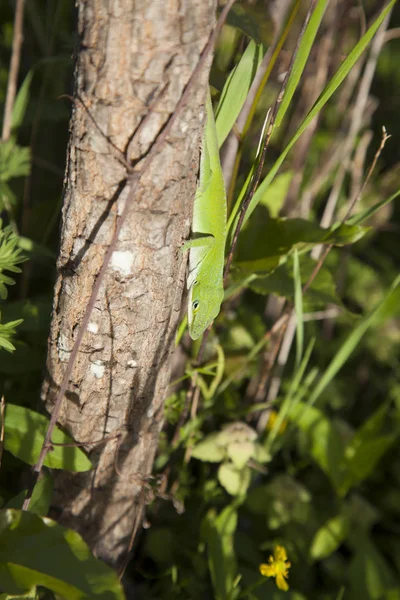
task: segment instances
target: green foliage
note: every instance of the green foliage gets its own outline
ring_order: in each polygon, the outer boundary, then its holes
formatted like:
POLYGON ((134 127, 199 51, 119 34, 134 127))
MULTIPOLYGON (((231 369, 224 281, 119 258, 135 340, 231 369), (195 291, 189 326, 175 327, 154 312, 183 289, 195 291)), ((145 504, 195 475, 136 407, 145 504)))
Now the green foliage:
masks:
MULTIPOLYGON (((29 507, 30 512, 44 517, 47 515, 50 508, 53 492, 53 480, 49 472, 43 470, 41 478, 35 486, 32 495, 29 507)), ((23 503, 25 499, 27 490, 22 490, 19 494, 9 500, 5 508, 9 508, 22 509, 23 503)))
POLYGON ((23 322, 22 318, 17 320, 9 322, 5 324, 0 323, 0 347, 8 351, 8 352, 12 352, 15 350, 15 346, 10 341, 15 334, 15 328, 23 322))
POLYGON ((227 507, 217 516, 214 511, 210 511, 206 516, 202 528, 202 536, 206 541, 209 568, 213 585, 214 593, 215 600, 234 600, 239 597, 240 590, 236 576, 236 563, 234 549, 234 536, 237 525, 238 517, 236 507, 232 505, 227 507))
MULTIPOLYGON (((8 294, 7 286, 14 285, 14 279, 5 274, 4 271, 9 271, 13 273, 20 273, 21 269, 17 265, 25 260, 21 250, 18 246, 19 238, 13 232, 10 226, 3 228, 0 219, 0 299, 5 300, 8 294)), ((15 334, 16 327, 22 323, 23 319, 16 319, 7 323, 0 323, 0 347, 11 353, 16 347, 10 341, 15 334)))
POLYGON ((257 463, 263 463, 268 462, 269 456, 262 445, 256 442, 257 433, 244 423, 236 422, 226 426, 221 432, 211 434, 197 444, 192 451, 192 457, 202 461, 221 463, 218 470, 218 480, 228 493, 233 496, 244 496, 251 481, 251 470, 247 463, 252 459, 257 463))
POLYGON ((219 146, 221 146, 234 125, 244 103, 258 67, 263 57, 262 47, 251 40, 242 56, 240 61, 232 71, 227 79, 221 94, 216 113, 216 124, 219 146))
MULTIPOLYGON (((397 598, 400 578, 400 550, 390 532, 380 536, 376 532, 398 518, 395 489, 400 483, 400 475, 390 455, 398 456, 399 423, 398 350, 399 281, 392 235, 390 251, 385 248, 375 220, 379 214, 385 224, 399 192, 394 165, 392 186, 380 191, 378 168, 354 213, 343 222, 352 196, 344 185, 338 204, 346 202, 328 228, 318 223, 337 171, 333 167, 307 216, 296 205, 292 214, 286 212, 285 201, 297 176, 300 160, 304 190, 313 186, 312 169, 319 175, 319 162, 326 148, 331 152, 336 131, 330 130, 329 111, 340 105, 340 90, 394 2, 387 5, 361 38, 346 32, 347 48, 331 68, 333 75, 324 85, 319 97, 304 116, 296 105, 303 79, 309 77, 308 68, 328 2, 320 1, 307 27, 278 114, 278 125, 288 122, 290 135, 284 140, 281 129, 275 128, 267 155, 266 173, 253 198, 240 235, 221 312, 207 344, 201 368, 189 360, 177 390, 167 403, 169 422, 174 430, 185 402, 185 378, 196 378, 199 391, 196 416, 180 427, 178 447, 170 448, 164 435, 158 466, 175 465, 174 488, 186 507, 186 521, 172 517, 170 510, 154 513, 151 557, 159 579, 147 587, 159 598, 291 598, 317 600, 397 598), (277 359, 273 352, 280 347, 269 327, 280 322, 268 303, 277 297, 290 302, 289 332, 296 336, 295 348, 284 356, 285 338, 277 359), (277 590, 277 581, 260 577, 259 565, 269 563, 277 544, 284 546, 291 564, 288 577, 290 592, 277 590), (315 135, 306 160, 300 148, 292 162, 289 152, 296 153, 300 138, 318 114, 321 132, 315 135), (317 251, 321 245, 334 247, 310 285, 310 279, 318 265, 317 251), (193 554, 185 562, 177 548, 190 541, 193 554), (185 529, 185 523, 201 519, 201 529, 185 529), (161 552, 166 539, 172 553, 161 552), (336 317, 333 323, 327 315, 331 310, 336 317), (277 368, 271 372, 273 361, 279 360, 277 368), (161 574, 171 572, 169 582, 161 574), (271 387, 263 389, 264 377, 271 387), (317 320, 322 313, 324 328, 317 320)), ((249 28, 240 28, 236 11, 230 21, 237 31, 226 34, 217 67, 221 70, 233 57, 236 65, 220 85, 219 115, 223 115, 223 140, 237 118, 239 108, 252 80, 257 37, 252 17, 248 18, 249 28), (243 29, 254 33, 240 60, 234 50, 243 29), (250 66, 244 76, 246 60, 250 66)), ((242 143, 242 160, 235 175, 237 199, 230 216, 231 233, 237 221, 238 208, 257 165, 256 145, 262 120, 273 101, 269 91, 255 109, 254 124, 242 143)), ((384 152, 379 159, 390 161, 384 152)))
POLYGON ((70 600, 77 600, 83 597, 105 599, 123 599, 124 595, 116 573, 92 555, 88 547, 77 533, 60 526, 50 519, 14 509, 0 510, 0 585, 2 590, 11 595, 23 594, 37 586, 43 586, 55 592, 63 598, 70 600))
MULTIPOLYGON (((4 447, 15 456, 25 462, 32 465, 36 463, 42 447, 49 422, 48 418, 24 407, 7 404, 5 415, 5 438, 4 447)), ((78 472, 89 470, 92 466, 90 461, 79 447, 73 445, 73 439, 62 431, 56 428, 52 436, 52 442, 56 444, 46 457, 44 464, 49 467, 78 472)))
POLYGON ((305 30, 295 58, 292 71, 290 73, 284 96, 278 110, 276 121, 276 126, 279 127, 290 104, 297 88, 304 69, 315 38, 321 23, 322 18, 329 0, 318 0, 313 11, 310 19, 305 30))
POLYGON ((21 249, 17 247, 19 239, 13 232, 10 226, 3 228, 0 220, 0 298, 4 300, 7 296, 7 290, 6 285, 12 285, 16 282, 2 272, 6 270, 15 273, 20 273, 21 269, 17 265, 24 261, 21 249))
MULTIPOLYGON (((252 200, 249 209, 246 214, 246 220, 248 219, 259 201, 259 196, 264 194, 266 189, 276 174, 289 152, 295 144, 311 122, 320 111, 344 80, 367 47, 373 37, 386 16, 397 0, 392 0, 385 8, 352 50, 327 85, 300 125, 295 133, 269 172, 268 176, 262 182, 252 200)), ((228 224, 228 228, 232 225, 232 231, 235 229, 237 221, 236 215, 242 197, 241 193, 229 219, 228 224)))
MULTIPOLYGON (((318 0, 302 37, 279 109, 262 176, 240 234, 222 309, 209 338, 201 367, 194 360, 198 346, 177 358, 177 377, 165 407, 165 423, 154 468, 169 487, 158 489, 158 477, 150 481, 154 501, 145 508, 151 527, 142 532, 125 576, 136 593, 150 600, 258 600, 392 600, 400 598, 400 546, 398 539, 400 469, 399 298, 398 117, 398 50, 396 40, 386 42, 377 66, 377 77, 351 155, 332 160, 349 134, 363 71, 357 72, 373 38, 394 3, 366 2, 366 29, 350 16, 360 13, 357 1, 340 2, 334 19, 328 13, 334 3, 318 0), (275 577, 260 576, 259 564, 269 564, 277 545, 285 547, 290 563, 287 592, 278 589, 275 577), (343 221, 377 149, 382 122, 392 135, 351 215, 343 221), (324 228, 319 222, 344 165, 346 169, 332 223, 324 228), (334 246, 306 293, 302 293, 317 265, 319 247, 334 246), (187 385, 196 379, 198 387, 186 422, 180 417, 188 408, 187 385), (361 158, 365 134, 372 129, 375 135, 365 159, 361 158), (279 326, 283 301, 288 309, 287 334, 279 326), (324 45, 334 39, 329 56, 324 56, 324 45)), ((5 399, 4 443, 1 448, 0 511, 0 598, 124 598, 116 574, 93 556, 79 536, 46 518, 53 503, 53 469, 88 471, 92 463, 67 434, 56 428, 52 440, 57 444, 48 455, 27 512, 20 512, 26 493, 26 468, 37 460, 49 419, 37 411, 45 362, 54 280, 54 265, 59 243, 57 230, 70 108, 54 99, 65 92, 72 70, 72 3, 62 0, 44 9, 37 4, 25 14, 24 35, 29 53, 23 54, 17 98, 13 108, 11 139, 0 143, 0 208, 6 227, 0 227, 0 386, 5 399), (19 279, 20 265, 28 256, 29 273, 19 279)), ((286 20, 280 21, 276 11, 260 2, 236 2, 218 42, 211 79, 217 102, 217 131, 223 154, 261 62, 268 56, 268 66, 242 136, 232 178, 233 209, 230 214, 231 236, 238 217, 238 210, 260 157, 257 146, 265 116, 275 102, 309 3, 293 2, 286 20)), ((11 55, 13 14, 3 6, 0 12, 2 57, 11 55)), ((0 67, 0 82, 7 83, 6 59, 0 67)), ((178 336, 188 351, 184 322, 178 336)), ((392 27, 398 27, 398 5, 392 13, 392 27)))

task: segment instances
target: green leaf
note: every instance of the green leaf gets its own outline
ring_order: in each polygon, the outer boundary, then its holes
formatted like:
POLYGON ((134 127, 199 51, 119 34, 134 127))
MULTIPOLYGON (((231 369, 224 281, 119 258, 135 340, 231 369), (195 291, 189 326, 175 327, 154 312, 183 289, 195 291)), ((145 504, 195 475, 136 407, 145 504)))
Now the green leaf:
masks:
POLYGON ((294 306, 296 318, 296 355, 295 368, 299 369, 301 363, 303 351, 304 339, 303 305, 302 290, 302 285, 299 259, 297 250, 295 250, 293 258, 293 269, 294 291, 294 306))
POLYGON ((258 207, 256 217, 248 225, 242 233, 239 239, 236 263, 254 261, 287 256, 296 249, 303 252, 312 249, 315 245, 323 243, 342 246, 353 243, 365 235, 367 229, 358 226, 334 225, 327 229, 321 227, 317 224, 303 219, 270 218, 264 207, 258 207))
POLYGON ((253 441, 257 439, 257 432, 252 428, 245 423, 240 421, 230 423, 223 427, 222 431, 218 435, 218 441, 220 445, 226 448, 230 444, 236 442, 240 442, 253 441))
POLYGON ((328 0, 319 0, 316 5, 313 11, 310 19, 300 43, 285 91, 283 99, 278 111, 276 119, 276 127, 280 126, 292 99, 302 74, 310 52, 316 35, 320 25, 328 0))
POLYGON ((192 457, 205 462, 221 462, 225 457, 226 453, 223 447, 218 443, 219 434, 215 433, 210 435, 194 446, 192 453, 192 457))
POLYGON ((22 594, 37 585, 44 586, 64 598, 70 600, 80 600, 84 598, 95 598, 106 600, 123 600, 124 596, 117 574, 110 568, 92 555, 87 545, 77 533, 60 526, 50 519, 44 519, 34 514, 13 509, 0 510, 0 579, 2 589, 9 594, 22 594))
POLYGON ((8 184, 0 180, 0 210, 9 210, 10 207, 13 208, 17 205, 18 200, 16 195, 8 184))
MULTIPOLYGON (((298 140, 307 127, 328 101, 350 72, 365 50, 385 18, 394 5, 396 0, 391 0, 371 26, 355 46, 330 80, 313 106, 306 116, 293 136, 266 176, 253 197, 245 216, 245 222, 248 220, 259 201, 261 195, 263 195, 278 171, 284 160, 294 145, 298 140)), ((228 230, 233 231, 235 230, 238 217, 238 211, 241 199, 240 195, 230 216, 228 223, 228 230)))
POLYGON ((361 212, 354 215, 347 219, 346 224, 349 225, 359 225, 373 216, 377 212, 382 208, 390 203, 400 195, 400 189, 390 197, 379 202, 361 212))
POLYGON ((345 449, 343 440, 339 430, 331 420, 320 410, 305 403, 299 402, 288 411, 288 418, 305 434, 310 454, 328 476, 337 489, 341 482, 341 473, 340 464, 343 457, 345 449))
POLYGON ((252 488, 249 492, 246 499, 246 506, 252 513, 265 517, 268 528, 274 530, 279 528, 292 522, 303 524, 309 522, 311 511, 311 496, 306 487, 287 474, 283 474, 274 477, 270 483, 252 488))
POLYGON ((6 182, 14 178, 28 175, 30 171, 30 163, 31 157, 29 148, 23 148, 17 145, 13 139, 10 139, 6 141, 0 141, 0 182, 6 182))
POLYGON ((208 561, 214 592, 214 596, 215 600, 231 600, 235 589, 236 569, 236 562, 234 550, 234 534, 236 530, 238 517, 236 507, 231 505, 224 509, 218 517, 216 517, 214 511, 210 511, 207 516, 203 527, 203 531, 207 546, 208 561))
POLYGON ((0 593, 0 600, 35 600, 39 599, 39 598, 36 587, 35 585, 31 590, 26 593, 22 595, 11 595, 4 593, 5 594, 0 593))
POLYGON ((242 108, 255 75, 263 56, 262 46, 257 44, 251 40, 241 58, 239 62, 231 72, 224 86, 216 112, 216 126, 219 145, 221 147, 236 121, 242 108))
POLYGON ((273 444, 288 413, 302 398, 302 394, 306 391, 304 385, 302 385, 303 379, 315 342, 315 338, 312 338, 308 345, 301 363, 297 369, 295 369, 289 389, 281 403, 278 415, 273 425, 268 434, 265 446, 267 453, 270 453, 273 444))
POLYGON ((363 424, 354 435, 352 439, 347 445, 343 459, 341 463, 342 479, 339 488, 339 493, 343 496, 347 493, 350 488, 369 476, 383 456, 397 440, 400 434, 400 427, 397 427, 394 433, 381 434, 381 430, 387 415, 389 402, 385 402, 363 424))
MULTIPOLYGON (((43 470, 41 478, 34 488, 29 506, 29 511, 43 517, 47 515, 50 507, 53 493, 53 479, 49 473, 43 470)), ((22 509, 23 503, 25 499, 27 490, 22 490, 18 495, 13 498, 7 503, 6 508, 22 509)))
POLYGON ((237 28, 247 36, 259 43, 263 41, 267 44, 269 43, 271 34, 272 26, 268 13, 256 4, 250 5, 245 5, 235 2, 228 14, 227 21, 225 22, 233 27, 237 28))
MULTIPOLYGON (((275 294, 293 300, 294 294, 293 269, 292 261, 290 260, 273 271, 270 275, 254 277, 248 282, 248 287, 258 294, 275 294)), ((333 303, 341 306, 341 301, 336 292, 336 285, 332 275, 326 267, 322 267, 313 281, 303 299, 304 310, 308 310, 325 306, 326 304, 333 303)), ((301 271, 301 279, 304 285, 311 275, 315 267, 316 263, 309 257, 303 257, 301 271)), ((246 269, 256 266, 252 264, 249 265, 245 263, 239 266, 246 269)))
POLYGON ((212 380, 208 387, 206 383, 202 377, 198 376, 198 384, 201 389, 203 397, 207 401, 211 401, 214 396, 219 385, 223 377, 225 366, 225 357, 223 348, 220 344, 216 344, 215 347, 217 354, 217 360, 216 364, 215 375, 212 380))
POLYGON ((0 323, 0 347, 11 353, 17 348, 13 345, 10 340, 15 334, 15 328, 23 322, 22 318, 17 320, 6 323, 0 323))
POLYGON ((12 114, 12 121, 11 126, 14 133, 19 127, 22 123, 25 114, 29 99, 29 95, 30 87, 32 79, 34 72, 32 68, 26 76, 19 90, 14 103, 12 114))
POLYGON ((349 519, 345 514, 340 514, 327 521, 316 533, 311 544, 310 553, 310 557, 314 560, 321 560, 331 555, 341 544, 348 537, 350 523, 349 519))
POLYGON ((268 213, 271 218, 277 218, 285 200, 291 182, 293 177, 293 171, 287 171, 278 175, 271 184, 259 198, 259 205, 268 209, 268 213))
MULTIPOLYGON (((5 432, 4 447, 15 456, 25 462, 32 465, 37 462, 49 422, 48 418, 27 408, 7 403, 5 417, 5 432)), ((77 472, 90 470, 92 466, 91 462, 79 447, 54 446, 54 449, 49 452, 44 462, 45 466, 77 472)), ((55 427, 52 437, 52 442, 60 444, 73 444, 74 440, 59 429, 55 427)))
POLYGON ((397 596, 386 596, 386 593, 393 591, 399 591, 398 579, 394 574, 385 559, 379 552, 367 536, 363 535, 357 537, 356 544, 356 552, 349 569, 350 585, 349 598, 362 598, 366 600, 380 600, 386 598, 394 598, 397 596))
POLYGON ((251 478, 251 470, 246 467, 242 469, 237 469, 233 463, 223 462, 218 469, 218 480, 228 493, 233 496, 241 496, 245 494, 250 484, 251 478))
POLYGON ((15 235, 10 226, 2 228, 2 223, 0 219, 0 298, 4 300, 7 296, 7 290, 6 285, 12 285, 15 283, 13 279, 5 275, 2 271, 6 270, 15 273, 21 272, 21 269, 17 265, 25 261, 26 259, 22 254, 20 249, 17 246, 19 238, 15 235))
POLYGON ((228 455, 235 467, 239 470, 243 469, 246 465, 249 459, 253 456, 254 452, 254 443, 247 441, 241 442, 235 442, 228 445, 227 450, 228 455))
POLYGON ((264 445, 256 443, 253 443, 254 448, 252 457, 256 462, 261 463, 266 463, 271 461, 271 456, 269 452, 267 450, 264 445))
POLYGON ((340 485, 339 490, 340 495, 344 496, 350 488, 369 476, 383 456, 398 439, 400 434, 389 434, 380 436, 375 439, 368 442, 357 448, 353 456, 341 467, 347 470, 344 473, 343 480, 340 485))

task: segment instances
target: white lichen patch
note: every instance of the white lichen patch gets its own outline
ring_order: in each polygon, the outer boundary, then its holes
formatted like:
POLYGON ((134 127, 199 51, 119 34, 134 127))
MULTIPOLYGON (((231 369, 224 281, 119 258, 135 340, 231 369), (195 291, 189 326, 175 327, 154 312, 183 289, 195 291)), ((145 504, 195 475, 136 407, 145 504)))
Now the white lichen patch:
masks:
POLYGON ((137 361, 132 359, 127 362, 127 366, 130 368, 136 368, 138 365, 137 361))
POLYGON ((134 260, 134 254, 130 251, 116 251, 112 253, 111 263, 111 267, 116 270, 120 271, 123 275, 127 275, 131 274, 134 260))
POLYGON ((100 360, 97 360, 92 363, 90 367, 91 371, 95 378, 100 379, 104 376, 105 371, 105 367, 104 363, 100 360))
POLYGON ((72 351, 68 349, 68 344, 69 338, 65 335, 66 334, 60 333, 57 342, 58 352, 59 358, 61 362, 67 362, 69 359, 71 352, 72 351))
POLYGON ((87 331, 94 334, 97 334, 99 330, 99 327, 97 323, 91 322, 90 322, 87 327, 87 331))

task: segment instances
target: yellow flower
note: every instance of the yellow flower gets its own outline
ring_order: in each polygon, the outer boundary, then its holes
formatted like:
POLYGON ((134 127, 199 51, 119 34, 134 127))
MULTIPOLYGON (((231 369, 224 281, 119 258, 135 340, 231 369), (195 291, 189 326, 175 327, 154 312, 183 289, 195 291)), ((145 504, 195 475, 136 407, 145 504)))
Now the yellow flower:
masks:
POLYGON ((283 546, 275 545, 273 556, 270 556, 267 564, 261 564, 259 568, 261 575, 268 577, 275 577, 277 586, 280 590, 287 591, 289 586, 286 580, 288 577, 288 571, 292 564, 287 559, 287 554, 285 549, 283 546))
MULTIPOLYGON (((278 418, 279 413, 277 411, 273 410, 270 413, 268 421, 266 427, 267 430, 270 431, 274 428, 274 425, 278 418)), ((278 430, 278 434, 283 434, 287 427, 287 422, 284 418, 278 430)))

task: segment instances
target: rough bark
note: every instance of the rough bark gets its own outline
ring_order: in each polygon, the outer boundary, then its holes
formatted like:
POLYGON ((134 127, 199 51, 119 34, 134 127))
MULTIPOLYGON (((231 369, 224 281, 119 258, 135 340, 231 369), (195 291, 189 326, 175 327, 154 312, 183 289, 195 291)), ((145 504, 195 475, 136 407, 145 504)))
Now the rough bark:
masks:
MULTIPOLYGON (((169 378, 171 358, 184 281, 186 257, 177 251, 190 229, 191 207, 195 189, 205 91, 208 75, 206 69, 193 88, 191 99, 177 119, 167 140, 143 176, 96 303, 78 356, 59 420, 79 442, 95 440, 116 432, 123 432, 123 442, 110 441, 90 453, 96 467, 90 473, 75 475, 63 472, 57 476, 55 505, 60 512, 60 521, 80 532, 98 556, 116 566, 126 551, 134 523, 141 519, 143 510, 141 481, 150 475, 163 418, 163 403, 169 378)), ((65 182, 60 252, 48 354, 48 375, 44 385, 43 397, 50 412, 95 280, 114 230, 116 217, 121 211, 129 192, 126 170, 99 129, 136 164, 140 163, 173 111, 206 43, 214 22, 216 1, 190 0, 147 0, 143 2, 128 0, 87 0, 78 3, 78 26, 79 40, 75 76, 76 96, 83 100, 91 115, 76 101, 72 116, 65 182), (166 83, 168 87, 152 112, 149 107, 166 83), (146 117, 145 126, 138 126, 146 117)))

